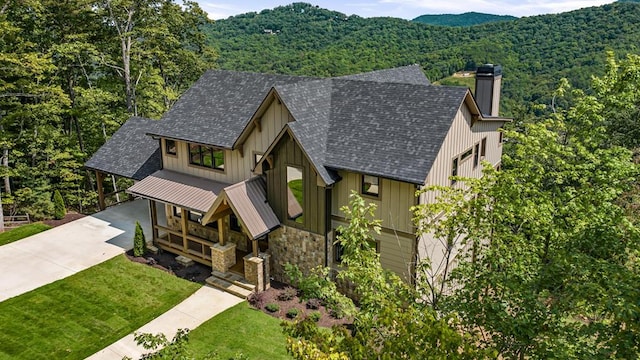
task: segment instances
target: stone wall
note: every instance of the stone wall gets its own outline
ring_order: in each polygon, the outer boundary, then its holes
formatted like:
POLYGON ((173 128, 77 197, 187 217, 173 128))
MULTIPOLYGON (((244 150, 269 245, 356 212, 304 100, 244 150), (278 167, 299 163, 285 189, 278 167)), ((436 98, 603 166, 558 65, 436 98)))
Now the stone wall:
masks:
POLYGON ((283 225, 268 235, 269 247, 269 251, 271 254, 271 275, 274 280, 285 282, 289 281, 284 274, 284 265, 288 263, 297 265, 304 274, 308 274, 311 269, 320 266, 324 266, 325 256, 325 236, 283 225))

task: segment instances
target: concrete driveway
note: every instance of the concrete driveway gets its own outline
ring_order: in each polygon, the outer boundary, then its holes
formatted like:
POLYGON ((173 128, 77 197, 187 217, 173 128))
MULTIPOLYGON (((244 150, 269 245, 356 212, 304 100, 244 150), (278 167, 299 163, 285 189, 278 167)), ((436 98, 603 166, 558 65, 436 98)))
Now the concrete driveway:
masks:
MULTIPOLYGON (((74 274, 118 255, 132 247, 136 219, 145 227, 145 235, 150 239, 149 210, 147 200, 138 200, 112 207, 104 211, 54 228, 29 237, 0 247, 0 301, 13 297, 74 274)), ((160 207, 158 217, 164 219, 164 207, 160 207)))

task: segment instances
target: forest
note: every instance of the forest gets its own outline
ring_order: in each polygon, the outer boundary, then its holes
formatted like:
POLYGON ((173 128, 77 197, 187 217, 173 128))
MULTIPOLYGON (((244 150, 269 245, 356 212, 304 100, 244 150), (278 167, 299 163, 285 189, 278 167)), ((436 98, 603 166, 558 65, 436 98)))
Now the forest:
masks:
MULTIPOLYGON (((337 291, 328 270, 319 269, 309 280, 299 279, 298 288, 355 313, 353 331, 337 328, 321 330, 306 320, 285 326, 289 353, 298 359, 386 359, 407 358, 478 359, 483 358, 530 359, 633 359, 640 355, 640 183, 640 54, 640 4, 631 0, 564 13, 460 27, 435 26, 393 18, 361 18, 299 3, 211 22, 196 2, 161 0, 0 0, 0 193, 3 214, 27 213, 34 219, 50 218, 54 212, 53 194, 60 194, 69 209, 91 214, 97 208, 96 179, 82 164, 131 116, 159 119, 208 68, 320 76, 334 76, 418 63, 431 80, 442 82, 457 70, 473 70, 478 64, 493 63, 504 66, 502 115, 515 118, 512 126, 504 130, 505 141, 501 171, 486 163, 482 179, 461 179, 468 187, 422 188, 442 193, 437 203, 414 207, 417 231, 435 233, 449 252, 461 245, 456 268, 442 276, 434 273, 427 262, 417 264, 415 284, 408 284, 380 266, 379 255, 366 242, 381 224, 371 218, 373 207, 357 197, 343 210, 352 223, 339 231, 345 251, 345 268, 337 277, 353 285, 360 301, 357 307, 337 291), (446 283, 453 285, 451 292, 443 290, 446 283)), ((126 188, 126 179, 107 178, 107 191, 126 188)))
POLYGON ((505 21, 516 20, 516 17, 507 15, 496 15, 474 12, 468 12, 461 14, 452 14, 430 15, 422 15, 412 20, 413 21, 431 25, 452 26, 461 26, 465 27, 500 21, 505 21))
MULTIPOLYGON (((205 70, 211 68, 318 76, 334 76, 418 63, 432 81, 442 80, 457 71, 473 69, 480 63, 498 63, 504 68, 502 115, 515 117, 517 123, 528 121, 548 111, 560 79, 567 78, 574 88, 588 89, 593 75, 604 74, 608 50, 617 58, 636 52, 640 33, 640 5, 633 2, 621 2, 554 15, 537 16, 465 27, 434 26, 395 18, 364 18, 346 15, 305 3, 298 3, 212 22, 195 2, 187 1, 182 5, 169 0, 76 0, 64 2, 49 0, 1 0, 0 5, 0 143, 2 154, 0 170, 4 214, 27 213, 36 219, 48 216, 53 208, 51 197, 55 190, 60 191, 68 207, 81 212, 92 212, 96 206, 95 178, 81 166, 123 122, 133 115, 158 119, 205 70)), ((124 179, 106 179, 107 191, 126 188, 124 179)))

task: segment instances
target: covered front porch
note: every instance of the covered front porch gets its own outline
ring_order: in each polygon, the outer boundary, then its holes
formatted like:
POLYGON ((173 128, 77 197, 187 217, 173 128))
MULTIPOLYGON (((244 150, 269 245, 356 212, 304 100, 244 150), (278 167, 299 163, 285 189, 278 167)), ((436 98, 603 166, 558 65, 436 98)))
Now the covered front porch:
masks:
POLYGON ((153 244, 158 248, 209 266, 221 278, 231 278, 231 274, 239 276, 255 286, 257 291, 261 291, 269 287, 268 233, 280 224, 266 201, 266 185, 262 178, 254 178, 232 185, 165 170, 161 170, 128 188, 129 193, 149 199, 153 244), (166 216, 166 226, 160 225, 156 203, 164 204, 166 216))

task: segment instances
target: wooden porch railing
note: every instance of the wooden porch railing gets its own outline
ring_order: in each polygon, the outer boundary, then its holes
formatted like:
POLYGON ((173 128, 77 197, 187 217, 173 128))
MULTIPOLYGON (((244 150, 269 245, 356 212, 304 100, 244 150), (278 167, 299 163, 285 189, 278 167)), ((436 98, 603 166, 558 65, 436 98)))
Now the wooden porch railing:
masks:
POLYGON ((166 250, 169 251, 190 257, 194 260, 209 266, 211 266, 211 247, 217 242, 214 242, 188 234, 186 235, 187 243, 187 254, 184 250, 183 235, 181 231, 177 231, 161 225, 155 225, 154 228, 158 231, 164 231, 165 235, 159 235, 154 239, 157 245, 166 250))

